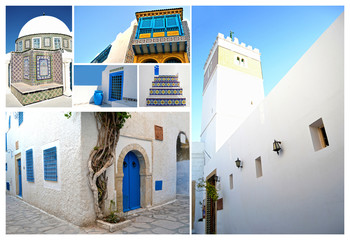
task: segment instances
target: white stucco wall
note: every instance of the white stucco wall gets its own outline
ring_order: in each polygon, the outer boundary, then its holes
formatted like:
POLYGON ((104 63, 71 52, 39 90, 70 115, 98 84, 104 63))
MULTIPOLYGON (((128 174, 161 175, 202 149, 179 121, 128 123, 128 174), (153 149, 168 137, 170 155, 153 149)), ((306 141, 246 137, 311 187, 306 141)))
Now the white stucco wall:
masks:
POLYGON ((16 194, 15 161, 15 155, 21 153, 22 175, 22 182, 23 200, 49 213, 78 225, 82 225, 87 223, 84 217, 85 210, 82 209, 81 198, 80 186, 85 184, 86 175, 81 176, 81 152, 80 148, 81 144, 80 137, 81 127, 80 114, 73 113, 71 118, 67 119, 64 115, 64 112, 50 111, 37 113, 28 111, 23 114, 23 123, 18 127, 18 119, 14 119, 13 113, 11 119, 11 128, 8 132, 8 146, 13 152, 11 158, 11 153, 7 153, 7 158, 8 170, 6 173, 6 178, 11 184, 11 194, 16 194), (44 180, 43 154, 43 150, 53 146, 57 146, 57 167, 58 177, 57 182, 48 181, 44 180), (33 149, 34 179, 34 183, 27 181, 26 174, 26 150, 33 149), (16 141, 20 143, 17 151, 15 145, 16 141))
MULTIPOLYGON (((193 142, 191 146, 192 148, 191 161, 192 159, 192 181, 196 181, 196 185, 197 184, 199 179, 203 177, 204 171, 204 146, 203 142, 193 142)), ((196 189, 192 194, 192 198, 194 197, 195 206, 190 206, 195 208, 194 220, 192 220, 193 224, 193 227, 192 232, 198 234, 204 234, 205 232, 205 219, 202 221, 197 221, 203 217, 202 210, 202 206, 199 202, 203 203, 203 201, 205 198, 205 193, 204 191, 200 191, 199 192, 197 188, 196 189)))
MULTIPOLYGON (((110 71, 114 69, 123 68, 120 71, 123 71, 123 98, 130 98, 137 99, 137 66, 131 65, 108 65, 104 71, 102 73, 102 81, 101 90, 102 90, 104 94, 103 101, 104 102, 113 106, 113 104, 119 102, 117 101, 109 101, 109 86, 110 84, 109 79, 110 71)), ((119 72, 119 70, 118 71, 115 72, 119 72)))
POLYGON ((204 167, 204 177, 215 169, 221 178, 219 195, 223 198, 223 210, 217 212, 217 233, 344 233, 344 23, 342 14, 302 57, 271 92, 267 98, 260 104, 204 167), (322 118, 329 142, 329 146, 318 151, 314 151, 309 125, 320 118, 322 118), (263 177, 256 178, 255 158, 261 157, 263 177), (272 144, 274 139, 281 141, 283 150, 279 156, 272 150, 272 144), (243 169, 238 169, 234 162, 238 156, 243 162, 243 169), (229 174, 233 174, 233 190, 229 185, 229 174))
POLYGON ((94 102, 93 95, 94 97, 94 93, 98 88, 98 86, 84 86, 74 85, 73 99, 73 103, 74 105, 78 105, 92 103, 94 102))
MULTIPOLYGON (((120 133, 121 135, 116 150, 116 156, 119 157, 121 151, 130 144, 139 144, 146 152, 150 162, 150 171, 152 174, 152 206, 168 202, 175 199, 176 195, 176 143, 177 137, 180 131, 185 132, 189 137, 189 113, 163 113, 131 113, 132 117, 127 120, 120 133), (155 140, 154 129, 154 125, 163 126, 163 141, 155 140), (160 191, 155 191, 155 181, 163 180, 163 189, 160 191)), ((93 113, 82 113, 82 149, 83 159, 86 159, 86 164, 91 149, 96 145, 97 135, 93 113), (90 129, 88 131, 83 129, 90 129)), ((106 203, 108 207, 111 199, 116 203, 116 196, 114 176, 114 169, 117 171, 114 163, 107 171, 108 181, 108 198, 106 203)))
MULTIPOLYGON (((190 73, 190 66, 187 64, 164 64, 159 66, 159 75, 174 75, 178 74, 178 80, 180 83, 180 85, 183 89, 183 97, 186 97, 186 107, 190 107, 191 105, 190 73)), ((151 64, 147 65, 140 65, 139 70, 139 88, 140 86, 139 93, 139 107, 146 107, 146 99, 149 95, 149 91, 152 86, 152 81, 154 81, 154 66, 156 65, 151 64)))
POLYGON ((127 30, 122 33, 118 33, 113 43, 109 54, 108 57, 103 63, 123 63, 125 60, 125 58, 128 47, 132 33, 134 28, 137 24, 136 20, 134 20, 130 23, 130 27, 127 30))

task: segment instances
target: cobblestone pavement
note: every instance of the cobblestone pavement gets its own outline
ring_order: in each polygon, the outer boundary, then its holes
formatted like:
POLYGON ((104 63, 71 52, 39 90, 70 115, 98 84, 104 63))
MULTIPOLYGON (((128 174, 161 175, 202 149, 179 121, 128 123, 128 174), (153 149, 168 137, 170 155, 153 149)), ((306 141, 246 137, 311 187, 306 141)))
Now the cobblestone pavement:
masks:
MULTIPOLYGON (((91 234, 107 234, 111 232, 100 228, 96 226, 83 227, 79 227, 57 218, 41 211, 12 196, 6 195, 6 234, 17 233, 24 233, 29 234, 34 233, 55 234, 59 233, 72 234, 86 233, 91 234)), ((189 234, 189 197, 178 195, 177 200, 169 204, 136 213, 129 218, 132 222, 131 226, 125 228, 113 233, 118 234, 189 234)))

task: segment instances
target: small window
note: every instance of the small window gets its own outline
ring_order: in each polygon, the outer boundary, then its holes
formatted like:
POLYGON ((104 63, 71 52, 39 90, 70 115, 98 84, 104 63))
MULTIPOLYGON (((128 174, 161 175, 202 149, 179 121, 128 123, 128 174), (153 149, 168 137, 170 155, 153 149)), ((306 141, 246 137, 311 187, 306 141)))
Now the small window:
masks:
POLYGON ((54 38, 54 48, 56 49, 60 49, 61 47, 61 39, 59 38, 54 38))
POLYGON ((233 174, 231 174, 229 175, 230 189, 233 189, 233 174))
POLYGON ((46 47, 50 47, 51 45, 51 38, 47 37, 45 37, 44 40, 44 46, 46 47))
POLYGON ((33 158, 33 150, 31 149, 26 151, 26 167, 27 181, 30 182, 34 182, 34 175, 33 158))
POLYGON ((262 175, 262 170, 261 157, 257 157, 259 158, 255 159, 256 173, 256 178, 258 178, 262 176, 263 174, 262 175))
POLYGON ((241 62, 241 66, 243 66, 244 68, 245 64, 245 61, 242 57, 241 62))
POLYGON ((46 149, 43 151, 44 167, 44 180, 51 181, 57 181, 57 151, 56 147, 51 147, 53 148, 46 149))
POLYGON ((33 48, 39 49, 40 47, 40 38, 33 38, 33 48))
POLYGON ((19 126, 22 124, 23 120, 23 112, 19 112, 19 126))
POLYGON ((326 131, 322 118, 320 118, 309 126, 310 131, 313 144, 315 152, 316 151, 325 148, 329 146, 329 143, 326 131))
POLYGON ((28 39, 29 40, 25 40, 25 48, 28 49, 30 48, 30 40, 28 39))
POLYGON ((23 50, 23 43, 24 42, 20 41, 18 43, 18 51, 22 52, 23 50))
POLYGON ((68 41, 69 40, 65 39, 63 40, 64 48, 68 48, 68 41))

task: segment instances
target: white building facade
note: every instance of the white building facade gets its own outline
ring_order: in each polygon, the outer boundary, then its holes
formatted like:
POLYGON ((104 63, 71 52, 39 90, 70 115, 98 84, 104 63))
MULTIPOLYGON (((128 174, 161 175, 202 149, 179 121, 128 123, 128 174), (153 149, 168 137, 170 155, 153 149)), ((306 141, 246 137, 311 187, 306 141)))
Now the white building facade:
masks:
POLYGON ((111 107, 137 107, 137 66, 129 65, 108 65, 105 69, 101 74, 101 85, 88 86, 80 85, 75 85, 75 89, 73 98, 73 102, 75 106, 92 103, 94 102, 94 96, 95 90, 103 91, 103 104, 107 104, 111 107))
POLYGON ((259 52, 244 44, 239 44, 237 40, 225 39, 219 34, 205 66, 201 145, 196 147, 192 173, 196 172, 192 178, 195 182, 202 167, 204 179, 215 184, 219 194, 219 200, 215 202, 206 197, 205 193, 195 203, 194 232, 199 233, 344 233, 344 18, 343 13, 309 49, 270 93, 264 100, 259 52), (280 141, 281 149, 278 153, 272 149, 274 140, 280 141), (238 158, 241 162, 240 168, 235 165, 238 158), (205 220, 202 213, 197 212, 205 209, 205 220), (201 200, 206 207, 199 206, 201 200), (219 60, 215 62, 216 51, 219 60), (219 181, 214 181, 215 176, 219 177, 219 181), (201 152, 204 158, 198 157, 201 152))
MULTIPOLYGON (((6 117, 9 124, 6 134, 6 171, 7 193, 14 195, 35 206, 51 214, 80 226, 92 224, 96 219, 93 206, 93 197, 88 182, 88 170, 87 165, 89 154, 96 144, 97 138, 97 132, 95 120, 93 113, 85 113, 73 112, 71 118, 67 119, 64 112, 50 112, 38 114, 28 112, 20 113, 8 113, 6 117)), ((131 113, 132 117, 128 119, 122 130, 116 150, 117 161, 107 170, 108 182, 108 198, 105 202, 107 212, 112 201, 117 204, 111 207, 120 212, 129 212, 135 209, 145 209, 173 201, 176 197, 177 171, 177 139, 184 134, 189 138, 189 113, 131 113), (126 208, 123 199, 127 194, 125 190, 130 187, 125 180, 126 173, 124 172, 126 157, 132 155, 134 163, 139 166, 139 170, 136 174, 138 178, 139 189, 130 189, 140 196, 139 201, 132 209, 126 208)))

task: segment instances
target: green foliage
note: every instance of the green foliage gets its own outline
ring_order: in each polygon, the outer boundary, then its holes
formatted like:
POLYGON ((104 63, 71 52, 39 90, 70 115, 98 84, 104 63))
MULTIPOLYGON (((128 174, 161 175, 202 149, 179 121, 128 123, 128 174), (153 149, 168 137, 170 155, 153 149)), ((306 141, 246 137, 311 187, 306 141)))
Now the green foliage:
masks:
POLYGON ((207 192, 207 196, 209 196, 213 201, 217 201, 219 196, 218 197, 218 193, 216 187, 208 182, 209 181, 204 181, 204 178, 199 178, 201 179, 198 179, 197 189, 200 190, 205 190, 207 192))
POLYGON ((63 115, 68 119, 71 118, 72 114, 72 112, 69 112, 63 115))

